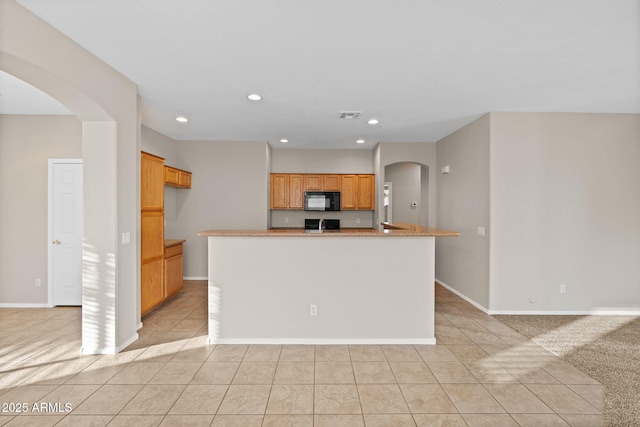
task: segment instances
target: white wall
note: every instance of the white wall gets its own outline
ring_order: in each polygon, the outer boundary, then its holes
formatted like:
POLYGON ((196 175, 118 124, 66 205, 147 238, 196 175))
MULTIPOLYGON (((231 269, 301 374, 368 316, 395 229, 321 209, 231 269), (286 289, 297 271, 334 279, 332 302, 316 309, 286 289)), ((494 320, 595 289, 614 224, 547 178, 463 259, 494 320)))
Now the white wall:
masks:
POLYGON ((434 168, 438 175, 437 202, 437 227, 460 232, 460 237, 436 239, 436 278, 487 309, 489 305, 489 254, 490 217, 489 204, 489 167, 490 115, 485 115, 437 142, 437 166, 434 168), (487 236, 483 237, 477 234, 477 227, 485 227, 487 236), (442 166, 450 166, 450 174, 441 174, 442 166))
POLYGON ((177 166, 192 172, 192 189, 176 191, 176 225, 172 230, 166 229, 166 237, 186 239, 184 247, 184 277, 207 278, 207 237, 197 237, 198 232, 210 229, 256 229, 263 230, 267 229, 268 207, 268 148, 265 142, 180 141, 176 159, 177 166))
POLYGON ((81 122, 74 116, 0 115, 0 300, 0 304, 47 305, 48 285, 47 279, 48 275, 47 259, 49 246, 48 237, 48 158, 82 158, 82 131, 81 122), (37 278, 41 279, 41 288, 35 288, 35 282, 37 278))
POLYGON ((272 173, 320 173, 329 174, 333 173, 340 174, 369 174, 373 173, 372 155, 371 150, 341 149, 313 150, 314 149, 272 149, 272 173))
POLYGON ((640 309, 640 187, 640 115, 610 114, 496 113, 491 113, 491 297, 490 306, 493 311, 575 311, 640 309), (559 294, 559 284, 566 284, 567 294, 559 294))

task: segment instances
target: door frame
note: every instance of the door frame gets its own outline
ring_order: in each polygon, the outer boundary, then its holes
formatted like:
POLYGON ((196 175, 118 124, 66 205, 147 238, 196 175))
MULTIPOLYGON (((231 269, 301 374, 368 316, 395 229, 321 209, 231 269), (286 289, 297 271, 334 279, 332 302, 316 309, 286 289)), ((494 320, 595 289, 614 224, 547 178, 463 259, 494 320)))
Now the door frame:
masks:
POLYGON ((83 164, 83 158, 49 158, 48 161, 48 214, 47 223, 47 258, 48 256, 47 265, 47 307, 54 307, 53 300, 53 247, 51 243, 53 240, 53 189, 54 191, 53 166, 56 164, 83 164))

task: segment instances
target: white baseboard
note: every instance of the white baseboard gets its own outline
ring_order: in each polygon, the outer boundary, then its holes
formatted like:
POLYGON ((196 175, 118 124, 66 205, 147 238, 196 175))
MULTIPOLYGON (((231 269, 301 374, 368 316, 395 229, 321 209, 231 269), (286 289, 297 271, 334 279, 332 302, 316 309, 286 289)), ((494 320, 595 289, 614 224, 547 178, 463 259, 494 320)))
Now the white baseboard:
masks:
POLYGON ((559 310, 555 311, 553 310, 491 310, 487 309, 450 286, 439 280, 435 279, 436 282, 482 311, 489 315, 611 315, 632 316, 636 316, 640 315, 640 309, 634 308, 625 308, 618 310, 603 309, 581 310, 575 311, 559 310))
POLYGON ((0 303, 0 308, 50 308, 53 307, 46 303, 42 304, 24 303, 0 303))
POLYGON ((119 353, 139 338, 139 336, 136 332, 133 336, 128 339, 122 344, 116 347, 87 348, 83 347, 81 350, 81 354, 85 355, 106 354, 115 354, 119 353))
POLYGON ((597 310, 569 311, 541 311, 523 310, 519 311, 509 310, 492 310, 487 314, 494 315, 586 315, 609 316, 640 316, 640 310, 603 310, 595 309, 597 310))
POLYGON ((208 280, 208 277, 206 276, 202 277, 198 276, 187 276, 182 278, 184 279, 182 280, 208 280))
POLYGON ((283 339, 241 338, 237 339, 227 338, 222 338, 213 341, 209 338, 209 344, 259 344, 292 345, 370 345, 374 344, 379 345, 436 345, 436 338, 400 339, 308 339, 304 338, 290 339, 283 339))
POLYGON ((468 297, 457 290, 446 284, 440 280, 436 278, 435 281, 439 284, 458 296, 464 300, 468 302, 485 313, 490 314, 490 310, 481 305, 468 297))

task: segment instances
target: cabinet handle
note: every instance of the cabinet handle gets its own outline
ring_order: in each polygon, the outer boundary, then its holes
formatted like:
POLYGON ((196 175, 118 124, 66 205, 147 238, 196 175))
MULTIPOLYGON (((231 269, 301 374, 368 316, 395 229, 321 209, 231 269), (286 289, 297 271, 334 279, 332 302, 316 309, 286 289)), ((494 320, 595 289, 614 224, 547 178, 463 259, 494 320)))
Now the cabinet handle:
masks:
POLYGON ((57 239, 53 241, 53 244, 57 245, 61 245, 61 241, 58 239, 57 239))

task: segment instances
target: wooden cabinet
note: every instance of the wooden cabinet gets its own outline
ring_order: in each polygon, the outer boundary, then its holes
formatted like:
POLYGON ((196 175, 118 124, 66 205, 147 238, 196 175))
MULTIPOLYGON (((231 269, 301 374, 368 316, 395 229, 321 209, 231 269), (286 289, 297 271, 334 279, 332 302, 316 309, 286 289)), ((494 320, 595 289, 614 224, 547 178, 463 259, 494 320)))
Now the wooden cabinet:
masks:
POLYGON ((374 210, 375 204, 375 175, 371 174, 286 174, 271 174, 270 188, 271 192, 270 209, 294 209, 299 210, 304 209, 304 191, 341 191, 341 209, 348 210, 374 210))
POLYGON ((165 178, 164 169, 164 159, 142 151, 141 158, 141 291, 141 312, 144 314, 159 304, 164 300, 164 182, 165 178))
POLYGON ((168 186, 179 188, 183 188, 187 189, 191 188, 191 172, 186 171, 176 168, 169 166, 164 166, 164 184, 168 186))
POLYGON ((164 251, 164 289, 165 297, 168 298, 174 295, 183 288, 183 243, 176 244, 166 247, 164 251))
POLYGON ((289 176, 289 209, 304 209, 304 191, 303 187, 304 183, 304 179, 303 175, 293 174, 289 176))
POLYGON ((178 186, 179 184, 179 170, 175 168, 168 166, 164 166, 165 180, 165 182, 164 180, 165 185, 174 186, 178 186))
POLYGON ((141 158, 141 210, 163 210, 164 206, 164 159, 160 157, 147 153, 143 152, 141 158))
POLYGON ((334 175, 322 174, 304 174, 304 191, 340 191, 341 187, 341 175, 333 174, 334 175))
POLYGON ((373 210, 375 206, 375 176, 370 174, 362 174, 360 175, 342 175, 341 182, 341 210, 373 210))
POLYGON ((187 171, 181 170, 179 170, 179 182, 178 187, 183 188, 190 189, 192 185, 192 173, 187 171))
POLYGON ((322 191, 341 191, 341 175, 323 175, 323 184, 322 191))
POLYGON ((183 265, 182 243, 165 248, 164 231, 164 185, 180 188, 191 188, 191 173, 179 169, 164 165, 164 159, 146 152, 141 152, 141 222, 140 226, 141 246, 141 313, 145 314, 182 289, 183 265))
POLYGON ((312 175, 306 174, 308 175, 304 175, 304 191, 323 191, 323 175, 312 175))
POLYGON ((304 176, 300 174, 272 174, 270 183, 271 201, 271 209, 295 209, 299 210, 304 208, 304 176))
POLYGON ((356 175, 343 175, 341 178, 341 209, 344 210, 356 209, 356 175))
POLYGON ((271 209, 289 209, 289 178, 288 174, 272 174, 270 182, 271 204, 271 209))
POLYGON ((375 182, 374 175, 358 175, 356 183, 357 187, 356 196, 356 209, 361 210, 374 210, 375 202, 375 182))
POLYGON ((164 301, 164 276, 163 278, 164 259, 162 258, 151 262, 143 263, 141 267, 141 313, 144 314, 164 301))

